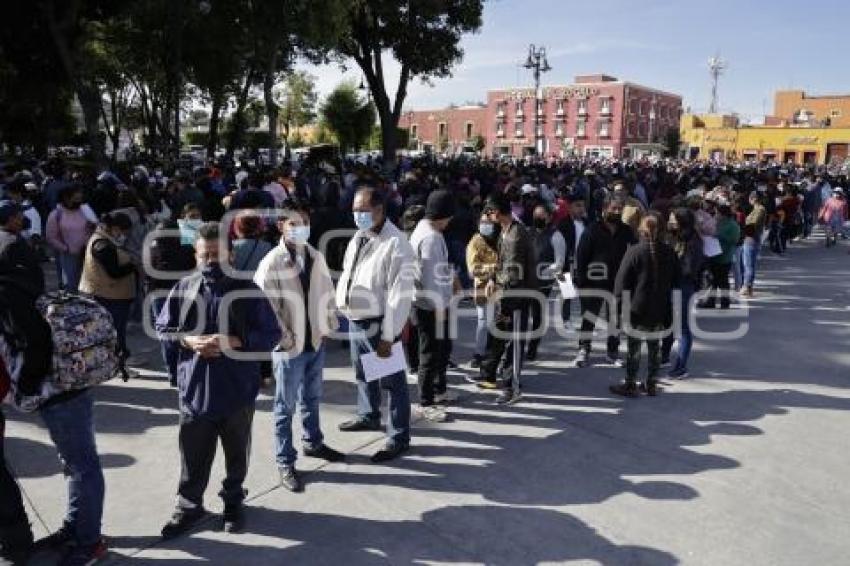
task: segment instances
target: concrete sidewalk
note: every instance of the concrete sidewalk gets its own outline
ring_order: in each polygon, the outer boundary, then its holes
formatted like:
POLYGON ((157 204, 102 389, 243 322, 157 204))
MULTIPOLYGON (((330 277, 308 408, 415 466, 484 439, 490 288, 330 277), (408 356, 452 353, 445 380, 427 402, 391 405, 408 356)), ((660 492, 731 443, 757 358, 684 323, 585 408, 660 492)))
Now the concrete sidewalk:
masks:
MULTIPOLYGON (((623 371, 600 365, 581 370, 570 367, 576 344, 551 334, 542 343, 539 359, 525 370, 523 403, 497 409, 492 393, 480 393, 461 379, 467 368, 452 373, 453 389, 462 396, 447 424, 415 423, 413 450, 403 459, 379 467, 367 459, 384 441, 381 433, 340 433, 336 426, 352 414, 355 391, 347 350, 331 345, 321 419, 328 444, 351 455, 346 464, 328 464, 305 457, 298 461, 307 482, 306 493, 292 494, 277 486, 269 395, 261 395, 255 420, 246 529, 241 535, 219 533, 215 516, 193 535, 162 543, 158 532, 171 513, 179 471, 176 395, 157 370, 146 370, 130 383, 112 382, 96 389, 98 441, 108 485, 104 527, 115 563, 310 564, 528 564, 569 562, 615 564, 846 564, 850 545, 850 489, 847 485, 850 419, 850 259, 843 248, 826 250, 815 242, 792 246, 786 258, 763 257, 757 298, 750 302, 747 336, 734 342, 696 341, 689 380, 670 382, 660 397, 623 400, 608 394, 607 385, 622 378, 623 371)), ((53 446, 38 418, 8 411, 8 456, 25 490, 38 537, 60 526, 65 504, 65 488, 53 446)), ((224 472, 218 457, 206 503, 214 513, 222 509, 216 494, 224 472)), ((160 368, 157 345, 135 335, 134 354, 147 348, 148 368, 160 368)), ((464 362, 470 357, 472 326, 466 325, 452 357, 464 362)), ((704 326, 717 330, 738 324, 714 319, 704 326)), ((40 557, 32 563, 50 563, 51 557, 40 557)))

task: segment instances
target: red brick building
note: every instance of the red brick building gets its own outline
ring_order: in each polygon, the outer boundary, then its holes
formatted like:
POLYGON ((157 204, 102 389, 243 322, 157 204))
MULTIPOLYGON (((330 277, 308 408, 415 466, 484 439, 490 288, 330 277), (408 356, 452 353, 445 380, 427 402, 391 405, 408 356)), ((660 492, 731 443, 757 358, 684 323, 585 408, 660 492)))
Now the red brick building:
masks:
POLYGON ((678 130, 683 100, 677 95, 619 80, 608 75, 576 76, 574 85, 541 87, 540 105, 535 109, 535 93, 533 88, 503 89, 488 91, 486 114, 487 155, 508 155, 521 156, 533 153, 536 145, 535 126, 535 112, 539 115, 538 127, 542 154, 546 156, 584 155, 606 157, 622 157, 637 156, 652 150, 659 151, 669 129, 678 130))
POLYGON ((403 113, 399 122, 399 128, 407 130, 411 141, 410 148, 437 153, 444 153, 455 154, 461 152, 464 147, 474 147, 476 138, 480 135, 486 139, 487 135, 485 121, 487 114, 487 106, 462 106, 436 110, 407 111, 403 113))

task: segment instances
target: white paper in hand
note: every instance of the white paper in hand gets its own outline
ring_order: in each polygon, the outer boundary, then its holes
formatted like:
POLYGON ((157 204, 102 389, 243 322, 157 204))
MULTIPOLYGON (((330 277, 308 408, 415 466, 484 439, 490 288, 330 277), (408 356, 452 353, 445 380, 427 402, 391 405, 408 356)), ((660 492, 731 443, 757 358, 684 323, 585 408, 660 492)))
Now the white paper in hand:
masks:
POLYGON ((703 250, 705 257, 711 258, 719 255, 723 252, 719 240, 715 237, 709 236, 705 236, 702 238, 703 242, 703 250))
POLYGON ((571 274, 567 273, 563 274, 564 280, 558 280, 558 284, 560 289, 561 295, 563 299, 569 299, 576 298, 578 295, 577 291, 572 281, 571 274))
POLYGON ((363 368, 365 380, 369 382, 400 372, 406 372, 407 368, 406 360, 401 342, 397 342, 392 345, 391 354, 388 358, 380 358, 376 352, 369 352, 361 355, 360 360, 363 368))

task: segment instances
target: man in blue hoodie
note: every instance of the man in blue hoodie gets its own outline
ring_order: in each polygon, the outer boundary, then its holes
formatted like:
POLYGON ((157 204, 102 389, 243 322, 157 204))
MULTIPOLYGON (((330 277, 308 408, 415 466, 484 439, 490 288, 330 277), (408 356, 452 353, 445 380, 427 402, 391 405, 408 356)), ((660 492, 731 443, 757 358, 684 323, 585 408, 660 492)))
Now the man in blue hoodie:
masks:
POLYGON ((207 223, 199 229, 195 247, 195 255, 199 272, 183 279, 172 289, 155 323, 166 348, 175 351, 180 408, 179 441, 182 465, 177 506, 172 518, 162 529, 163 539, 173 538, 187 531, 204 516, 203 500, 219 438, 225 455, 226 476, 219 494, 224 501, 223 530, 236 533, 243 524, 242 503, 246 494, 242 485, 247 472, 254 407, 260 384, 260 356, 269 352, 280 342, 281 332, 270 303, 252 281, 232 279, 222 272, 220 253, 232 247, 216 223, 207 223))

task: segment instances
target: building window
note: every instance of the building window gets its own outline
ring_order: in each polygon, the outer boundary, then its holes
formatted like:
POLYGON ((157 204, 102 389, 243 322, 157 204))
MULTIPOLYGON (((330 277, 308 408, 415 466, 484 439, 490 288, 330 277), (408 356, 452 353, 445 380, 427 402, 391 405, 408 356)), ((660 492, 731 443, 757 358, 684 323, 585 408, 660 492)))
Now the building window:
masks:
POLYGON ((504 137, 505 133, 504 126, 504 124, 500 123, 498 123, 496 129, 496 136, 499 137, 504 137))
POLYGON ((467 122, 465 126, 466 137, 467 141, 473 137, 473 123, 471 122, 467 122))
POLYGON ((515 113, 517 117, 521 117, 523 114, 523 101, 519 100, 515 102, 515 113))
POLYGON ((562 99, 558 99, 556 105, 556 112, 557 116, 563 116, 565 112, 564 109, 564 102, 562 99))
POLYGON ((524 137, 524 129, 522 124, 517 124, 515 130, 515 137, 519 138, 524 137))
POLYGON ((611 97, 603 97, 600 101, 600 114, 611 114, 611 97))
POLYGON ((587 113, 587 100, 585 99, 580 99, 578 102, 578 114, 581 115, 586 115, 587 113))
POLYGON ((412 124, 410 128, 410 135, 411 139, 417 139, 418 137, 418 125, 416 124, 412 124))
POLYGON ((586 135, 586 120, 582 119, 580 119, 577 123, 576 132, 576 136, 579 137, 585 137, 586 135))
POLYGON ((641 116, 646 116, 649 110, 649 104, 645 101, 644 101, 640 103, 639 110, 639 115, 641 116))
POLYGON ((447 124, 444 122, 440 122, 438 128, 438 136, 439 140, 443 140, 448 138, 447 131, 447 124))
POLYGON ((497 117, 504 117, 506 108, 506 103, 504 102, 500 102, 498 103, 497 104, 497 117))
POLYGON ((648 131, 647 124, 642 122, 638 124, 638 136, 640 137, 644 137, 646 136, 648 131))
POLYGON ((835 118, 841 117, 842 113, 841 109, 840 109, 835 108, 830 110, 830 117, 835 118))
POLYGON ((636 100, 631 100, 629 106, 629 114, 633 115, 637 114, 638 110, 638 101, 636 100))
POLYGON ((600 137, 610 137, 610 122, 607 120, 603 120, 597 123, 597 132, 600 137))
POLYGON ((563 136, 564 134, 563 124, 562 122, 558 122, 555 127, 555 135, 558 136, 563 136))
POLYGON ((634 122, 629 122, 627 125, 627 137, 632 138, 636 137, 636 126, 634 122))

